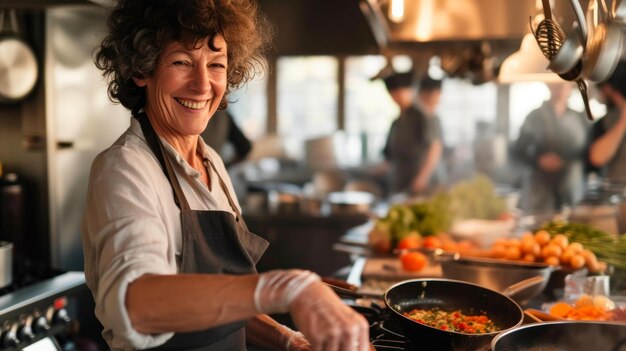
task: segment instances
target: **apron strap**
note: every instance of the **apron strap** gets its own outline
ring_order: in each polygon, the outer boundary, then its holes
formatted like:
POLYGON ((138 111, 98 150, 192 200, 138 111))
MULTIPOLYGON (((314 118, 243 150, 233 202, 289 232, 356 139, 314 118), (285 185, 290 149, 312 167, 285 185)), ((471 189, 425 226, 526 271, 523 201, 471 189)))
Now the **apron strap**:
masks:
POLYGON ((173 190, 175 203, 182 210, 190 210, 190 207, 176 176, 169 159, 164 157, 164 152, 163 147, 146 114, 142 112, 142 114, 135 116, 140 123, 144 135, 149 146, 153 153, 157 158, 173 190))
POLYGON ((232 209, 235 212, 236 216, 236 221, 239 222, 239 217, 240 219, 241 215, 231 196, 230 192, 228 188, 217 170, 215 166, 211 160, 205 158, 205 163, 208 163, 213 171, 215 172, 217 176, 222 190, 225 194, 232 209))

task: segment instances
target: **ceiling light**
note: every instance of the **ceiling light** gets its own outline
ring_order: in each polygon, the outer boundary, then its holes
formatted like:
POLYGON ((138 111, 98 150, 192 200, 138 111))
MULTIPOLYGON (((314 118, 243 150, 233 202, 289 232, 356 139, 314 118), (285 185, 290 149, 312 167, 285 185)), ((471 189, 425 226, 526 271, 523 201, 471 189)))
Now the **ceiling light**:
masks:
POLYGON ((405 17, 405 7, 404 0, 391 0, 389 5, 388 14, 389 20, 395 23, 399 23, 403 21, 405 17))

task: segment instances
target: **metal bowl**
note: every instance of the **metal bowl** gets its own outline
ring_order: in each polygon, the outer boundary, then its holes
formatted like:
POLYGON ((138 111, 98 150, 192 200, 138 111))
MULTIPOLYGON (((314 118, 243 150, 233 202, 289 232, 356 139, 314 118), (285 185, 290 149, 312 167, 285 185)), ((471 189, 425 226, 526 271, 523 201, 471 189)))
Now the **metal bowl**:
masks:
POLYGON ((530 300, 540 294, 545 288, 555 267, 546 264, 538 263, 529 263, 495 259, 458 257, 460 258, 444 259, 441 260, 442 271, 445 278, 460 280, 473 283, 498 291, 502 291, 514 284, 529 278, 536 277, 540 277, 545 278, 543 282, 520 292, 512 297, 515 301, 521 305, 525 305, 530 300))

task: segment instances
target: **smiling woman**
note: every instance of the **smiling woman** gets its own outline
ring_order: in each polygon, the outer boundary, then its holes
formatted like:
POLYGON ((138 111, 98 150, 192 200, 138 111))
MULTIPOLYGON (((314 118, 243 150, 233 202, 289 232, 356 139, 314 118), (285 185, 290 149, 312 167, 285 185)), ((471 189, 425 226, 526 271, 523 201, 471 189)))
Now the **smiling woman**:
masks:
MULTIPOLYGON (((188 48, 177 42, 173 42, 165 46, 163 53, 158 62, 156 71, 152 77, 144 78, 134 78, 134 82, 140 87, 146 87, 147 104, 144 109, 157 133, 173 144, 178 143, 180 139, 195 143, 195 137, 187 138, 187 136, 197 136, 205 129, 209 119, 219 107, 226 89, 227 45, 222 35, 218 35, 200 48, 188 48)), ((175 147, 179 151, 192 149, 194 145, 187 146, 175 147)))
POLYGON ((108 20, 109 32, 96 54, 96 64, 110 80, 108 91, 110 98, 128 108, 133 116, 130 127, 114 144, 95 159, 91 170, 83 234, 86 280, 96 300, 96 314, 104 326, 103 336, 113 350, 151 349, 156 350, 245 350, 246 342, 274 349, 291 350, 367 350, 369 342, 367 321, 346 305, 312 272, 299 270, 272 271, 257 275, 255 266, 269 244, 248 230, 223 161, 199 136, 216 111, 226 107, 229 92, 253 78, 269 33, 266 23, 251 0, 216 1, 212 0, 120 0, 108 20), (289 312, 301 333, 279 324, 265 314, 289 312))

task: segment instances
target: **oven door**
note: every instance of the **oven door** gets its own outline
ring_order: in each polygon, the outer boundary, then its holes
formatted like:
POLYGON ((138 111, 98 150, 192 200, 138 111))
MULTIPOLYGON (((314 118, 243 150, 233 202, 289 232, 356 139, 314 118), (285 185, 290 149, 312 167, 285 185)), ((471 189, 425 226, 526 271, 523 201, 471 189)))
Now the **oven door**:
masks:
POLYGON ((22 349, 24 351, 62 351, 62 349, 55 339, 50 336, 39 340, 27 346, 22 349))

